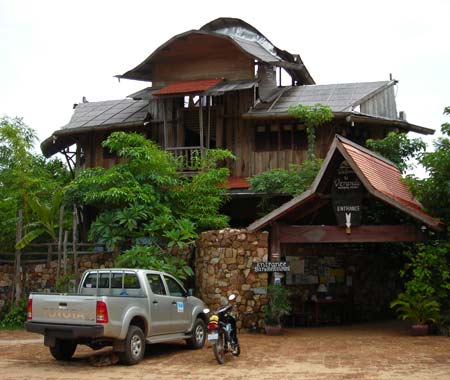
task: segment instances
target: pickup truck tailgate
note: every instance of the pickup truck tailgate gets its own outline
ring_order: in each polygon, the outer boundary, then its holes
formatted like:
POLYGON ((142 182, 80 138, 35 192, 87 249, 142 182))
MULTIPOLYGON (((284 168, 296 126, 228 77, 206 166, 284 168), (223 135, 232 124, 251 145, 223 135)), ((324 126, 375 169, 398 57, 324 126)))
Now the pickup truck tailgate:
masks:
POLYGON ((62 294, 32 294, 32 322, 71 324, 84 325, 96 324, 96 305, 97 297, 95 296, 72 294, 74 295, 62 294))

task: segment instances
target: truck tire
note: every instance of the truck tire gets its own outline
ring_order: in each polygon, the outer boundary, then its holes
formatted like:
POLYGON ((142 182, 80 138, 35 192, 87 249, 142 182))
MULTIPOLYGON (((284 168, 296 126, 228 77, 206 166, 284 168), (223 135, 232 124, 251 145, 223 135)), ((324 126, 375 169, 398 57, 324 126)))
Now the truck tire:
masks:
POLYGON ((76 341, 70 340, 56 339, 55 341, 55 345, 52 347, 50 347, 50 351, 52 355, 56 360, 61 361, 67 361, 71 359, 76 349, 77 345, 76 341))
POLYGON ((187 343, 189 347, 195 349, 199 349, 203 347, 205 342, 206 336, 206 325, 204 321, 200 318, 197 318, 194 324, 194 326, 192 332, 192 337, 186 340, 187 343))
POLYGON ((143 331, 137 326, 131 325, 129 327, 127 335, 125 339, 125 351, 118 353, 121 363, 127 365, 132 365, 136 364, 142 360, 144 356, 145 352, 146 344, 145 337, 143 331))

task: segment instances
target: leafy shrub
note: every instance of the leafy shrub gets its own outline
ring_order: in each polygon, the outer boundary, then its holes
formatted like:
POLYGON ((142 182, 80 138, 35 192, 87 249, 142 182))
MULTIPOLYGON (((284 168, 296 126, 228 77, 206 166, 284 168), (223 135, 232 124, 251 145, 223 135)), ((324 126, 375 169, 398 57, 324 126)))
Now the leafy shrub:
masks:
POLYGON ((150 269, 169 273, 181 280, 185 280, 194 275, 192 268, 188 266, 184 260, 170 255, 159 248, 159 247, 151 245, 151 246, 137 245, 126 251, 116 259, 116 265, 120 267, 150 269))
POLYGON ((28 299, 21 299, 17 304, 13 304, 9 306, 8 311, 4 317, 0 322, 0 328, 5 329, 17 329, 22 328, 26 320, 27 308, 28 299))

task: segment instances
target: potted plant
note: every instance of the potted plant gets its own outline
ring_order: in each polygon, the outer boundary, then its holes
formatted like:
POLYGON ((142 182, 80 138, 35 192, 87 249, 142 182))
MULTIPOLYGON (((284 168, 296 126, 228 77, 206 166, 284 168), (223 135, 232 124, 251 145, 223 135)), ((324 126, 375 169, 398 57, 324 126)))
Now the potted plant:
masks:
POLYGON ((426 335, 428 332, 428 323, 432 322, 433 324, 439 318, 440 306, 438 302, 422 294, 413 293, 412 291, 398 294, 397 299, 390 303, 390 307, 395 309, 401 319, 413 321, 412 330, 414 335, 426 335))
POLYGON ((267 288, 267 295, 268 303, 264 307, 265 322, 265 326, 266 334, 271 335, 275 335, 280 334, 281 330, 281 316, 291 313, 291 307, 289 299, 290 295, 290 291, 284 287, 280 285, 269 285, 267 288))

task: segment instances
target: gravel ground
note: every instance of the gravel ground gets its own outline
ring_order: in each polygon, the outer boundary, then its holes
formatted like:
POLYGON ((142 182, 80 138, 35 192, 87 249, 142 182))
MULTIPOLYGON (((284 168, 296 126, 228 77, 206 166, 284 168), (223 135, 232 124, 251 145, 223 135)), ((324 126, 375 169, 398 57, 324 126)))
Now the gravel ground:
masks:
POLYGON ((94 352, 85 346, 78 347, 72 362, 58 362, 53 359, 40 336, 22 331, 0 331, 0 380, 20 379, 73 380, 88 380, 101 376, 102 380, 139 379, 195 379, 200 380, 216 378, 221 380, 234 379, 294 379, 323 380, 333 379, 390 380, 450 380, 450 338, 437 336, 411 337, 404 325, 392 322, 378 324, 295 329, 285 329, 282 336, 269 337, 263 334, 240 334, 242 352, 240 357, 235 358, 230 355, 224 365, 220 365, 215 361, 211 348, 207 347, 200 350, 188 350, 183 341, 150 346, 143 361, 137 365, 129 367, 116 364, 115 357, 108 348, 94 352))

